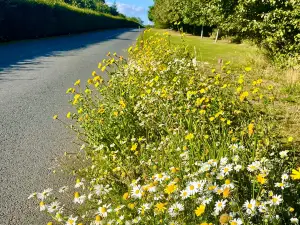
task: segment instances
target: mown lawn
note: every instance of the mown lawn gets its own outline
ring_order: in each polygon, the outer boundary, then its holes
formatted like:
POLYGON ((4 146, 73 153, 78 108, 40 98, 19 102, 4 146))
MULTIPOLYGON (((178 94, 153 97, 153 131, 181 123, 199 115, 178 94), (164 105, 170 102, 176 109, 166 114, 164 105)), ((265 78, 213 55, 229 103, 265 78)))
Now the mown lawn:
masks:
POLYGON ((212 38, 202 38, 198 36, 194 36, 186 33, 183 38, 180 33, 171 30, 161 29, 153 29, 145 34, 144 39, 156 33, 164 33, 168 32, 171 45, 178 45, 184 41, 188 45, 191 52, 196 50, 197 60, 209 63, 211 67, 218 67, 218 59, 222 58, 224 62, 231 61, 231 67, 238 68, 248 66, 252 66, 252 71, 249 75, 251 79, 256 78, 261 78, 270 85, 274 86, 273 90, 275 98, 273 113, 278 116, 278 121, 283 128, 279 131, 282 135, 293 136, 295 140, 300 142, 300 71, 296 69, 280 69, 273 65, 263 54, 258 48, 248 43, 238 44, 231 43, 226 40, 220 40, 216 44, 212 38))
POLYGON ((146 36, 150 36, 154 33, 163 33, 168 32, 170 35, 170 40, 171 44, 176 45, 180 44, 184 41, 188 45, 189 45, 192 52, 196 46, 197 59, 200 61, 207 62, 211 64, 217 63, 219 59, 223 59, 223 61, 239 62, 244 64, 258 52, 258 49, 254 46, 245 43, 241 44, 237 44, 231 43, 226 40, 219 40, 216 44, 214 39, 206 37, 202 38, 198 36, 194 36, 186 33, 182 39, 182 35, 177 32, 169 30, 157 29, 152 29, 152 32, 147 33, 146 36))

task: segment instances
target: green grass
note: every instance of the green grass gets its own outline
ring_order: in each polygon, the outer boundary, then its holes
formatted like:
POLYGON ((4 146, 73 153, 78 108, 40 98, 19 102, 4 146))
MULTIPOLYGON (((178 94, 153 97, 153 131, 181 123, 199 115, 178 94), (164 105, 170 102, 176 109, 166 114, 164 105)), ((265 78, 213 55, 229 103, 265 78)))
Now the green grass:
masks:
MULTIPOLYGON (((207 62, 211 64, 216 64, 219 59, 223 59, 224 62, 229 61, 243 63, 243 64, 247 62, 249 58, 256 54, 258 50, 257 48, 248 44, 235 44, 225 40, 221 40, 216 43, 212 38, 208 38, 206 37, 201 39, 199 36, 185 35, 184 39, 183 37, 184 42, 190 46, 192 51, 195 46, 196 48, 197 59, 200 61, 207 62)), ((170 34, 170 38, 171 44, 177 45, 182 43, 182 39, 181 35, 177 32, 166 30, 156 29, 152 29, 152 32, 145 34, 150 35, 154 33, 163 33, 167 32, 170 34)))
POLYGON ((299 145, 299 152, 300 150, 300 70, 283 70, 274 66, 263 54, 258 48, 247 43, 239 44, 230 43, 228 40, 222 40, 215 43, 212 38, 205 38, 201 39, 201 37, 188 34, 183 37, 180 33, 173 31, 162 29, 151 29, 151 32, 147 32, 144 36, 144 39, 153 34, 158 33, 162 34, 168 32, 170 36, 170 44, 175 46, 180 44, 183 41, 188 45, 191 52, 196 50, 197 60, 209 63, 211 67, 217 67, 218 59, 222 58, 224 62, 231 61, 231 66, 234 68, 239 68, 247 66, 252 67, 252 71, 249 75, 251 79, 262 78, 266 84, 274 86, 274 94, 276 99, 273 106, 273 110, 274 115, 278 116, 278 121, 281 127, 280 133, 285 136, 293 136, 299 145))

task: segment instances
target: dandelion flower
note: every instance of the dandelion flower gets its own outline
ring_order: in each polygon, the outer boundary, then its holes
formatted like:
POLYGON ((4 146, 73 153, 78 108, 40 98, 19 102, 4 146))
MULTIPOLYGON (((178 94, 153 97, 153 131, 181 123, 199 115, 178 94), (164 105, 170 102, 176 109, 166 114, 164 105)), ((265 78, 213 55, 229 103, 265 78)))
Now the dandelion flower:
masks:
POLYGON ((299 180, 300 178, 300 168, 299 166, 298 170, 293 169, 292 172, 293 173, 289 176, 291 176, 293 180, 299 180))
POLYGON ((201 204, 195 211, 195 213, 198 217, 202 215, 205 211, 206 206, 203 204, 201 204))
POLYGON ((171 194, 176 191, 177 187, 174 183, 169 184, 167 187, 166 187, 164 191, 165 191, 165 193, 170 195, 171 194))
POLYGON ((184 139, 188 140, 192 140, 194 138, 194 134, 190 133, 184 137, 186 138, 184 139))
POLYGON ((166 207, 165 207, 167 203, 162 203, 160 202, 156 204, 155 207, 155 211, 158 213, 163 213, 166 209, 166 207))

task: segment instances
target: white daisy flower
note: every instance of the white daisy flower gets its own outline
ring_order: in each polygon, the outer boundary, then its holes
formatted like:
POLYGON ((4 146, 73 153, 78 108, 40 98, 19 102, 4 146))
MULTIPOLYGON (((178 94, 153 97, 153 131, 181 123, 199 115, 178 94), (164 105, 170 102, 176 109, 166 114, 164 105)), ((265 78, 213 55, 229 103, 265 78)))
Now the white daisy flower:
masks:
POLYGON ((184 210, 184 206, 182 204, 178 203, 174 203, 169 209, 168 211, 171 217, 176 217, 180 212, 184 210))
POLYGON ((37 193, 37 197, 38 199, 43 201, 45 199, 49 196, 50 196, 53 190, 54 189, 49 188, 47 189, 46 189, 42 192, 41 193, 37 193))
POLYGON ((45 211, 47 208, 47 206, 42 200, 39 205, 40 209, 40 211, 45 211))
POLYGON ((242 169, 242 166, 240 165, 236 165, 234 168, 235 171, 238 172, 242 169))
POLYGON ((220 172, 225 175, 228 175, 232 170, 232 164, 229 164, 225 165, 222 167, 220 172))
POLYGON ((273 195, 271 200, 270 201, 270 205, 279 205, 283 200, 281 195, 273 195))
POLYGON ((279 154, 281 158, 285 158, 289 156, 288 155, 289 151, 287 150, 283 151, 282 150, 279 154))
POLYGON ((211 197, 204 197, 202 201, 200 202, 204 205, 207 205, 211 203, 209 202, 211 202, 213 198, 211 197))
POLYGON ((109 207, 111 206, 106 204, 104 205, 99 207, 98 209, 98 213, 101 217, 105 217, 104 218, 108 216, 108 212, 109 213, 113 210, 109 207))
POLYGON ((190 192, 188 190, 184 190, 182 191, 181 191, 180 195, 182 199, 186 199, 186 198, 190 197, 190 192))
POLYGON ((219 215, 219 214, 226 206, 227 200, 220 200, 215 203, 214 213, 217 215, 219 215))
POLYGON ((281 182, 279 183, 275 183, 275 187, 281 188, 283 190, 285 187, 285 183, 281 182))
POLYGON ((60 203, 57 201, 53 202, 47 207, 48 212, 51 213, 52 213, 59 210, 60 206, 60 203))
POLYGON ((222 166, 223 166, 227 164, 228 160, 228 158, 226 157, 222 158, 221 157, 220 164, 222 166))
POLYGON ((64 193, 68 190, 68 186, 64 186, 60 188, 59 189, 59 193, 64 193))
POLYGON ((198 191, 197 187, 197 183, 195 182, 190 182, 186 188, 186 189, 189 193, 189 196, 196 194, 198 191))
POLYGON ((137 199, 141 199, 143 194, 143 191, 141 186, 139 185, 138 185, 134 187, 133 188, 131 192, 132 197, 137 199))
POLYGON ((78 188, 79 188, 83 186, 84 186, 84 185, 83 181, 85 180, 80 181, 79 178, 76 182, 75 186, 73 187, 78 188))
POLYGON ((66 224, 67 225, 76 225, 76 220, 77 222, 78 217, 76 217, 70 216, 67 221, 66 224))
POLYGON ((116 212, 120 211, 121 209, 125 207, 124 205, 120 205, 118 206, 113 210, 116 212))
POLYGON ((232 157, 232 159, 234 162, 238 162, 239 161, 239 157, 240 156, 236 155, 232 157))
POLYGON ((81 204, 83 204, 86 198, 86 195, 84 195, 80 196, 79 194, 75 194, 75 196, 73 201, 76 205, 76 203, 81 204))
POLYGON ((281 177, 283 181, 288 180, 289 179, 289 175, 285 173, 284 174, 283 173, 281 177))
POLYGON ((132 222, 134 224, 136 224, 140 222, 141 218, 142 217, 137 217, 133 219, 132 222))
POLYGON ((261 202, 259 206, 258 207, 258 211, 262 213, 268 212, 267 211, 267 204, 265 202, 261 202))
POLYGON ((230 224, 233 225, 242 225, 243 223, 241 219, 239 218, 235 219, 234 219, 230 221, 230 224))
POLYGON ((248 200, 243 204, 245 205, 243 205, 246 210, 247 213, 250 214, 254 214, 256 206, 256 200, 252 199, 249 201, 248 200))
POLYGON ((104 186, 104 185, 101 184, 99 185, 100 184, 94 186, 94 191, 96 195, 101 196, 99 195, 104 195, 108 193, 112 190, 109 185, 104 186))
POLYGON ((300 221, 296 218, 292 218, 290 220, 292 225, 293 224, 298 224, 299 222, 300 221))
POLYGON ((253 172, 259 169, 261 164, 260 163, 259 161, 254 161, 256 162, 253 162, 249 165, 248 165, 247 169, 249 172, 253 172))
POLYGON ((162 173, 154 175, 154 180, 156 181, 163 182, 165 180, 166 174, 165 173, 162 173))
POLYGON ((37 193, 36 192, 31 194, 30 194, 28 198, 29 199, 36 197, 37 197, 37 193))

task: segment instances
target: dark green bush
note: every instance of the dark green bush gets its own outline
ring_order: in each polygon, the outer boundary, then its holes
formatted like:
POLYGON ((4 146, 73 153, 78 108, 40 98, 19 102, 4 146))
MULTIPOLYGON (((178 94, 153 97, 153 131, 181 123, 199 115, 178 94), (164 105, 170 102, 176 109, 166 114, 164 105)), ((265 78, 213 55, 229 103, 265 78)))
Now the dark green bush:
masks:
POLYGON ((41 37, 70 34, 71 33, 77 33, 100 29, 124 28, 129 27, 139 27, 136 23, 128 20, 124 18, 116 17, 105 14, 98 13, 94 11, 85 9, 80 9, 62 2, 53 0, 54 1, 34 0, 27 1, 11 0, 0 0, 0 41, 8 41, 41 37))

